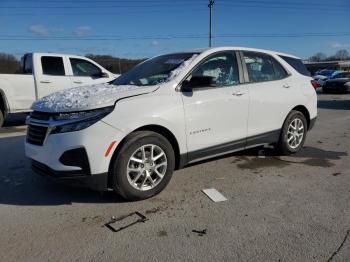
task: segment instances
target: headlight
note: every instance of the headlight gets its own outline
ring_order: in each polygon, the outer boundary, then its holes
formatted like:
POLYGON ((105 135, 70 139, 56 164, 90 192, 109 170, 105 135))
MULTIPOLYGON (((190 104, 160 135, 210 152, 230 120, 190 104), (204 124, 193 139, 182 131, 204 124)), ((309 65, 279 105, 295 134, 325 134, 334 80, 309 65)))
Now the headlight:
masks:
POLYGON ((114 106, 94 110, 86 111, 71 113, 62 113, 53 117, 53 119, 58 122, 52 129, 51 134, 63 133, 77 131, 84 129, 94 124, 113 111, 114 106))

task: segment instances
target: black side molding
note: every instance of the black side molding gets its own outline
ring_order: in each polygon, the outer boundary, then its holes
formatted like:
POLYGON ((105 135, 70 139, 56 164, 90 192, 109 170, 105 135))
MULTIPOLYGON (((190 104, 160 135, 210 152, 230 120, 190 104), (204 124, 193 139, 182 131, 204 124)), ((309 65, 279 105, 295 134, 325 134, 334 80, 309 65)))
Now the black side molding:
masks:
POLYGON ((278 142, 280 135, 281 129, 268 132, 262 134, 249 137, 245 139, 242 139, 222 144, 202 149, 190 152, 186 154, 182 154, 180 157, 180 161, 179 168, 183 167, 187 164, 196 160, 213 157, 223 154, 237 151, 242 150, 246 148, 260 145, 265 144, 270 144, 278 142))

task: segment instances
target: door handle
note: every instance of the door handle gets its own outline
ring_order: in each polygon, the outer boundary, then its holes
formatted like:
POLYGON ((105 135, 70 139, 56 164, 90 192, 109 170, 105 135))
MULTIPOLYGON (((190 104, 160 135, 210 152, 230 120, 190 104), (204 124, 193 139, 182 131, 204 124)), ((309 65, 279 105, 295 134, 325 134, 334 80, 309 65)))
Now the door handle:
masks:
POLYGON ((286 88, 290 88, 292 86, 288 84, 284 84, 283 87, 286 88))
POLYGON ((233 92, 232 95, 235 96, 240 96, 244 95, 244 93, 240 91, 236 91, 238 92, 233 92))
POLYGON ((81 81, 73 81, 73 83, 80 84, 84 83, 81 81))
POLYGON ((40 83, 52 83, 52 81, 48 80, 41 80, 40 83))

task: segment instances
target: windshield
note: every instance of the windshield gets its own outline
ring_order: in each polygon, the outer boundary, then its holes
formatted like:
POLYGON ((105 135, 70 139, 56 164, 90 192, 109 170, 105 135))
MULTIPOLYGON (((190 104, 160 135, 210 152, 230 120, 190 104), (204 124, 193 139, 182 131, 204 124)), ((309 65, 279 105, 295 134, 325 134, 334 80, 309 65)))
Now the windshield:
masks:
POLYGON ((170 80, 177 75, 180 71, 174 69, 179 69, 188 65, 199 53, 178 53, 176 54, 171 54, 159 56, 148 60, 136 66, 112 82, 112 84, 117 85, 130 85, 145 86, 156 85, 170 80))

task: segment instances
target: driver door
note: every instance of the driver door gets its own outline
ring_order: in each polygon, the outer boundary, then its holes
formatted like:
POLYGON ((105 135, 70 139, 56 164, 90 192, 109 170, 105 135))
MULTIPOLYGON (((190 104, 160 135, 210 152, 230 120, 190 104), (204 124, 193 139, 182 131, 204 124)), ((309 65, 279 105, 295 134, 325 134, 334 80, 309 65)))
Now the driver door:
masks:
POLYGON ((236 56, 234 52, 223 52, 211 55, 202 61, 182 83, 190 85, 195 82, 194 87, 190 90, 182 91, 182 97, 185 114, 187 143, 188 149, 188 160, 200 159, 209 156, 218 155, 225 152, 232 151, 245 146, 247 133, 247 127, 249 96, 245 85, 240 85, 241 80, 236 56), (210 83, 206 83, 209 77, 211 79, 210 83))

